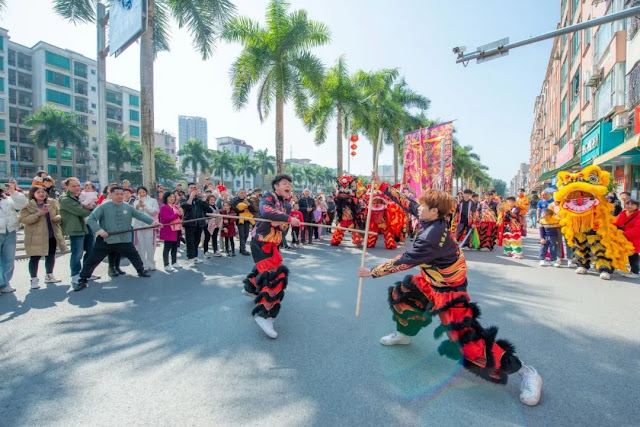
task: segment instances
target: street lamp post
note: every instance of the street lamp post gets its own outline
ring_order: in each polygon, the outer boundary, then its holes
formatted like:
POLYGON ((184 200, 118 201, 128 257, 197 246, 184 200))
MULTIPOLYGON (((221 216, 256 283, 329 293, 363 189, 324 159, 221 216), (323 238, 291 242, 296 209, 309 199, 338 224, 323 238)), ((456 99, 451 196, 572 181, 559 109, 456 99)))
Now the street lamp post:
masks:
POLYGON ((18 160, 17 148, 15 147, 11 147, 11 149, 14 155, 14 178, 16 181, 17 184, 18 176, 18 167, 17 158, 18 160))

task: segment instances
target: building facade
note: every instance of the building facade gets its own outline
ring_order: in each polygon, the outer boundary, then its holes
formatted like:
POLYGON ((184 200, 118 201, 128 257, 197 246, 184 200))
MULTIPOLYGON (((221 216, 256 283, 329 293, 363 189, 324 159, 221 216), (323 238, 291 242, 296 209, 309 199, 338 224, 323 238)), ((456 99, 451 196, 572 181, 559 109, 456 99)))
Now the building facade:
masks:
POLYGON ((172 134, 164 130, 159 131, 154 131, 154 144, 156 148, 159 148, 169 155, 177 162, 177 158, 176 137, 172 134))
MULTIPOLYGON (((98 173, 97 152, 98 147, 97 134, 98 101, 97 94, 97 65, 95 61, 75 52, 57 47, 41 41, 30 48, 11 41, 7 30, 0 28, 0 179, 16 178, 24 185, 30 183, 37 170, 43 169, 53 176, 76 176, 81 179, 97 181, 98 173), (38 149, 29 139, 30 129, 22 124, 25 118, 41 109, 45 104, 51 104, 61 110, 76 114, 76 122, 87 129, 87 137, 80 147, 68 147, 61 150, 61 171, 57 167, 57 148, 53 143, 46 149, 38 149)), ((140 96, 138 91, 107 82, 106 104, 107 129, 126 134, 132 145, 140 144, 140 96)), ((125 164, 124 172, 139 170, 139 165, 125 164)), ((110 180, 114 175, 114 168, 110 167, 110 180)))
POLYGON ((208 146, 208 137, 207 122, 206 118, 191 116, 179 116, 178 150, 185 146, 189 139, 197 139, 202 141, 207 148, 208 146))
MULTIPOLYGON (((637 197, 640 184, 639 152, 640 130, 639 110, 640 98, 640 40, 638 36, 638 23, 636 17, 586 29, 555 39, 542 88, 534 107, 534 121, 531 134, 530 171, 531 190, 555 185, 557 173, 562 170, 575 171, 592 164, 600 166, 611 173, 619 191, 630 191, 637 197)), ((585 2, 577 0, 561 0, 561 27, 567 26, 611 14, 640 3, 636 0, 620 0, 585 2)))
POLYGON ((512 195, 516 195, 517 191, 522 188, 527 192, 529 191, 529 173, 530 165, 526 163, 521 163, 517 173, 510 181, 509 194, 512 195))
MULTIPOLYGON (((216 138, 217 147, 215 148, 219 151, 227 151, 233 156, 243 154, 247 154, 252 160, 254 155, 254 151, 252 146, 248 144, 244 140, 227 136, 225 137, 216 138)), ((254 189, 254 176, 245 175, 244 180, 242 176, 234 176, 227 172, 224 175, 223 179, 226 184, 230 183, 234 192, 236 192, 240 189, 254 189)))

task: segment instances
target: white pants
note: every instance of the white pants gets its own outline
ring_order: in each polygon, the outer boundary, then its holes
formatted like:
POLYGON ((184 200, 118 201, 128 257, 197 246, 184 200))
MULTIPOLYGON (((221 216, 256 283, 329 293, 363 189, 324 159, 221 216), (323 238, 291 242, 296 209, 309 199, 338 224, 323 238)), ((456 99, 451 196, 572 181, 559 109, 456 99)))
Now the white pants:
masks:
POLYGON ((136 249, 141 257, 143 264, 145 270, 152 269, 156 269, 155 258, 154 260, 156 246, 154 243, 154 236, 155 230, 146 230, 142 231, 136 231, 136 239, 137 243, 135 245, 136 249))

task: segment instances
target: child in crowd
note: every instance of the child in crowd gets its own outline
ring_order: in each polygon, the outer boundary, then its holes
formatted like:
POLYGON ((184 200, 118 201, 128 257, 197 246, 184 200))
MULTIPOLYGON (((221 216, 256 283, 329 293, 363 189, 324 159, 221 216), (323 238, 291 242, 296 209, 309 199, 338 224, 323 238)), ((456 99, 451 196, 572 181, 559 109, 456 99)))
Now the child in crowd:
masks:
POLYGON ((546 259, 547 249, 550 253, 550 260, 553 264, 554 267, 560 267, 561 265, 558 255, 561 250, 557 242, 562 242, 560 234, 560 228, 559 219, 554 214, 554 210, 546 208, 542 213, 539 223, 539 231, 541 240, 540 253, 539 251, 540 266, 544 266, 547 265, 546 259))
MULTIPOLYGON (((225 251, 227 256, 235 257, 235 247, 234 238, 236 235, 236 219, 227 218, 223 218, 221 235, 225 241, 225 251), (230 246, 231 251, 228 250, 230 246)), ((232 211, 230 202, 224 202, 222 211, 220 213, 223 215, 229 215, 236 216, 237 214, 233 209, 232 211)))
MULTIPOLYGON (((207 219, 207 226, 205 229, 205 234, 203 247, 205 258, 209 258, 213 255, 215 257, 219 257, 222 255, 218 250, 218 235, 224 219, 217 217, 207 219), (213 254, 209 253, 209 243, 212 243, 213 254)), ((209 205, 210 211, 207 213, 219 213, 219 209, 216 207, 217 199, 215 195, 211 194, 205 199, 209 205)))
MULTIPOLYGON (((301 230, 305 226, 301 226, 297 227, 292 227, 292 247, 297 248, 303 247, 299 239, 301 230)), ((301 222, 303 222, 303 214, 299 210, 299 206, 297 202, 292 205, 292 210, 290 216, 296 218, 301 222)))
POLYGON ((625 209, 617 216, 615 224, 618 228, 622 229, 624 234, 628 241, 634 245, 634 253, 629 257, 630 273, 622 273, 622 276, 629 278, 638 278, 640 273, 640 203, 635 200, 628 200, 625 204, 625 209))
POLYGON ((95 186, 91 181, 87 181, 84 185, 84 189, 80 192, 79 199, 80 203, 84 206, 92 205, 97 203, 99 196, 95 186))
MULTIPOLYGON (((313 212, 314 223, 319 224, 323 224, 323 220, 322 203, 320 199, 315 200, 315 208, 313 212)), ((313 227, 314 238, 320 240, 322 237, 322 232, 324 230, 320 227, 313 227)))

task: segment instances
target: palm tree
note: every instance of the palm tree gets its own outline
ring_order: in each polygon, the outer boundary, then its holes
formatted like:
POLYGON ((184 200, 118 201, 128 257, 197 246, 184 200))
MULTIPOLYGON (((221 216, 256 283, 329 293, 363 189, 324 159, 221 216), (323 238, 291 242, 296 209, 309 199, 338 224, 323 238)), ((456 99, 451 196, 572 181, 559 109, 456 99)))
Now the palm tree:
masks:
POLYGON ((287 165, 286 169, 292 176, 294 182, 293 185, 295 189, 295 183, 298 182, 303 182, 304 176, 304 172, 301 166, 293 165, 291 166, 287 165))
MULTIPOLYGON (((56 147, 57 178, 62 181, 61 150, 70 146, 80 149, 84 149, 84 143, 87 138, 87 130, 81 125, 77 124, 75 115, 58 109, 51 105, 46 105, 36 113, 24 119, 23 125, 33 128, 29 136, 35 146, 43 150, 48 149, 50 143, 55 141, 56 147)), ((75 175, 75 169, 72 174, 75 175)))
MULTIPOLYGON (((169 51, 171 17, 177 22, 179 28, 187 27, 192 37, 194 47, 202 56, 203 60, 208 59, 212 54, 222 29, 234 14, 235 7, 230 0, 200 0, 196 1, 174 0, 148 0, 146 13, 147 29, 141 36, 140 47, 141 124, 142 128, 141 140, 143 175, 143 184, 149 188, 155 183, 154 140, 154 101, 153 97, 154 81, 154 60, 159 52, 169 51)), ((107 0, 53 0, 55 12, 75 24, 95 22, 97 14, 96 10, 98 2, 109 4, 107 0)))
MULTIPOLYGON (((226 173, 235 174, 235 168, 233 156, 227 151, 213 151, 210 167, 213 173, 217 174, 220 178, 220 181, 224 181, 224 174, 226 173)), ((233 179, 236 177, 233 175, 233 179)))
POLYGON ((342 175, 343 167, 343 123, 357 105, 360 97, 349 75, 345 58, 340 56, 335 65, 328 70, 317 93, 314 102, 304 116, 304 121, 308 130, 315 129, 315 145, 321 145, 326 141, 328 125, 332 118, 336 116, 337 158, 337 167, 338 175, 342 175))
POLYGON ((261 187, 264 187, 265 176, 269 173, 275 173, 275 157, 268 154, 267 148, 262 150, 257 150, 254 154, 254 159, 256 163, 257 168, 257 172, 261 174, 261 187))
POLYGON ((194 174, 194 182, 197 182, 198 173, 198 167, 203 171, 208 170, 211 153, 205 146, 201 140, 195 139, 191 139, 179 150, 178 154, 182 159, 181 167, 184 171, 190 165, 194 174))
POLYGON ((250 157, 249 154, 239 154, 235 156, 234 155, 235 171, 237 175, 242 175, 242 181, 241 188, 245 188, 246 184, 246 177, 249 176, 249 177, 254 176, 256 172, 255 163, 250 157))
POLYGON ((304 179, 306 188, 313 187, 313 185, 316 179, 317 174, 315 168, 307 166, 302 168, 302 178, 304 179))
POLYGON ((283 0, 271 0, 266 10, 266 26, 262 26, 258 23, 246 17, 233 18, 223 33, 223 38, 228 41, 241 43, 244 49, 231 67, 232 101, 236 109, 242 108, 247 104, 252 87, 258 86, 257 106, 259 118, 261 122, 268 116, 275 101, 276 117, 276 173, 282 173, 284 164, 283 112, 285 103, 293 101, 298 115, 302 116, 307 107, 307 84, 318 88, 322 78, 323 66, 320 60, 309 51, 310 48, 326 44, 330 41, 329 29, 323 24, 308 19, 306 11, 301 10, 288 13, 289 4, 283 0))
POLYGON ((135 156, 131 150, 130 143, 127 139, 125 134, 120 134, 113 130, 108 133, 107 139, 108 151, 108 163, 115 168, 115 178, 116 182, 120 182, 120 174, 125 163, 133 161, 135 156))

